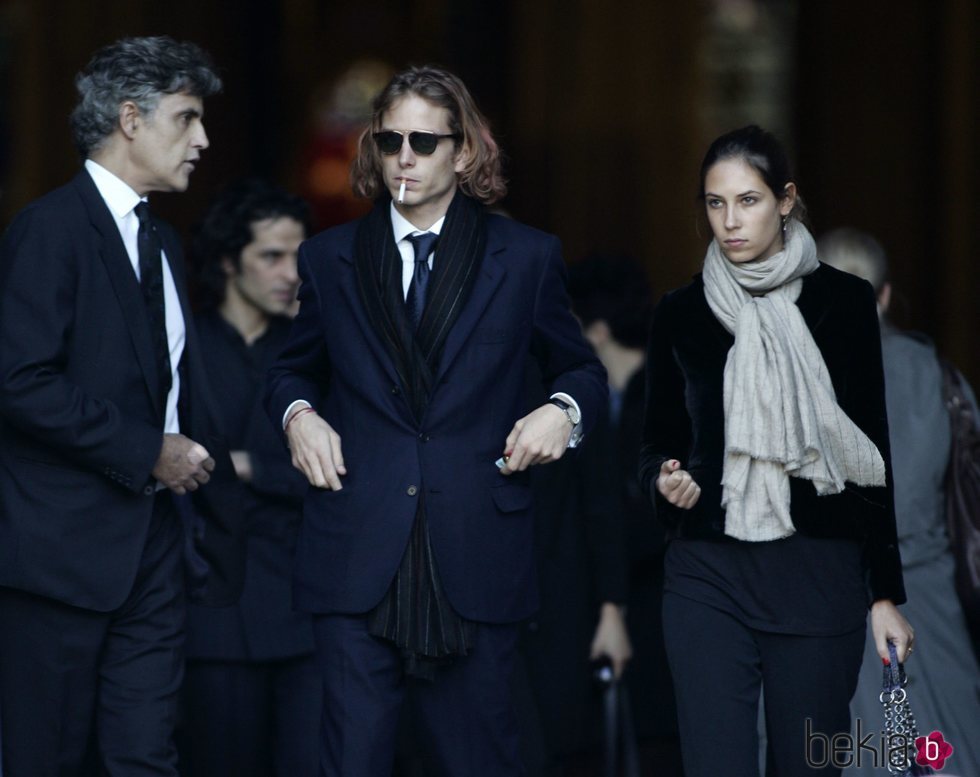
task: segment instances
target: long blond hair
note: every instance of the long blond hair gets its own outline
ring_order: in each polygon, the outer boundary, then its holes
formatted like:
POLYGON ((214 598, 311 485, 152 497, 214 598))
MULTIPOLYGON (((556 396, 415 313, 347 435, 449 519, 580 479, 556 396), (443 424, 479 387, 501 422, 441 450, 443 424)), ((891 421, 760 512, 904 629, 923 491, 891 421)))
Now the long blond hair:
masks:
POLYGON ((385 190, 380 153, 373 142, 372 133, 380 129, 383 114, 393 106, 396 101, 408 95, 415 95, 435 106, 448 110, 450 131, 461 136, 456 142, 456 150, 465 149, 469 152, 467 164, 458 175, 458 185, 465 194, 488 205, 506 196, 507 186, 502 174, 500 149, 490 130, 488 122, 476 106, 467 88, 459 78, 448 71, 431 66, 411 67, 395 75, 373 102, 372 119, 359 138, 358 151, 351 168, 351 184, 355 195, 373 200, 385 190))

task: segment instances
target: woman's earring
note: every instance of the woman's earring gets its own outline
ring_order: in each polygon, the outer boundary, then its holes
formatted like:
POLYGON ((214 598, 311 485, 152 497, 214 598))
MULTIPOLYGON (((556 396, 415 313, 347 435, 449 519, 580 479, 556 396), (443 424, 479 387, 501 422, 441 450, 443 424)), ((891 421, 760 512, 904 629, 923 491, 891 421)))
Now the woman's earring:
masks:
POLYGON ((787 216, 783 216, 782 219, 782 230, 783 236, 785 239, 787 228, 787 216))

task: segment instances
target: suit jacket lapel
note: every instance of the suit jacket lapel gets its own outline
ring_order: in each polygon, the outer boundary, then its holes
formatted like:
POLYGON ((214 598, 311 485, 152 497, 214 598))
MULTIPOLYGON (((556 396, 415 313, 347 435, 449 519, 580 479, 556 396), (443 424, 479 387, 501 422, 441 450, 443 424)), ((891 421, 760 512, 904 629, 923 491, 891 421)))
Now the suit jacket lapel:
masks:
POLYGON ((101 257, 121 309, 128 325, 128 331, 148 390, 159 413, 166 398, 157 397, 158 376, 148 318, 140 287, 116 223, 88 173, 82 169, 74 180, 91 222, 101 238, 101 257))
POLYGON ((487 248, 476 279, 463 309, 446 339, 436 376, 436 382, 443 376, 459 354, 463 346, 484 314, 505 274, 505 270, 495 255, 506 249, 496 240, 493 231, 489 231, 487 237, 487 248))
POLYGON ((372 353, 393 384, 400 382, 392 357, 381 341, 377 333, 367 317, 357 287, 356 271, 354 266, 352 257, 347 253, 340 252, 340 258, 345 272, 338 280, 338 285, 344 298, 372 353))

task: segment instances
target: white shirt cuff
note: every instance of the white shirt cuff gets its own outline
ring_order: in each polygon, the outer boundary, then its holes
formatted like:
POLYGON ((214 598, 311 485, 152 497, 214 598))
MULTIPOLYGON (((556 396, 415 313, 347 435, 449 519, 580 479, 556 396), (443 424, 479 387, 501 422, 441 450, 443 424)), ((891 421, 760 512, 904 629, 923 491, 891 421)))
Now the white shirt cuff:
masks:
POLYGON ((293 409, 298 405, 302 405, 308 407, 312 407, 311 403, 305 400, 300 399, 292 402, 287 408, 282 418, 281 424, 284 431, 288 419, 293 409))

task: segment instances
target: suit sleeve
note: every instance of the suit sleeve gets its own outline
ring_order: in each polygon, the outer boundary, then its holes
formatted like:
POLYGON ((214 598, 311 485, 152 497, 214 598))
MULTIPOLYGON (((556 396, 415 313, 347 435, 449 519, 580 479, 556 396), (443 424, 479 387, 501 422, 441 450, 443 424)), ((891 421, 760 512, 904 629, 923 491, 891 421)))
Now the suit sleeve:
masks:
POLYGON ((321 299, 311 267, 309 242, 301 245, 298 261, 298 270, 301 282, 298 295, 300 303, 299 312, 292 325, 288 339, 281 353, 269 372, 265 398, 265 407, 275 428, 282 430, 282 420, 286 410, 295 400, 307 400, 315 409, 329 382, 331 369, 321 313, 321 299))
POLYGON ((878 449, 884 461, 886 470, 886 485, 882 487, 861 487, 848 483, 844 493, 851 499, 860 500, 862 511, 867 517, 868 534, 866 548, 870 575, 869 583, 873 599, 891 599, 896 605, 906 601, 898 543, 894 502, 894 489, 886 406, 880 332, 873 290, 868 283, 861 281, 859 290, 848 296, 855 324, 848 328, 848 352, 850 357, 846 391, 840 397, 840 406, 851 420, 868 436, 878 449))
POLYGON ((642 492, 648 495, 658 519, 665 527, 674 527, 681 519, 683 511, 667 502, 656 488, 656 481, 663 463, 670 459, 680 459, 682 468, 690 467, 686 459, 690 451, 692 424, 685 401, 685 380, 673 352, 671 333, 674 326, 681 326, 671 318, 671 296, 667 295, 655 309, 648 342, 645 369, 645 384, 644 427, 638 467, 638 475, 642 492))
POLYGON ((582 335, 580 325, 571 312, 565 281, 565 268, 558 239, 550 236, 546 260, 539 278, 535 300, 532 341, 532 352, 540 367, 545 384, 550 387, 550 394, 563 393, 573 398, 581 410, 583 433, 588 433, 608 399, 607 377, 605 370, 582 335))
POLYGON ((115 402, 89 394, 68 375, 72 356, 69 346, 75 326, 74 315, 79 263, 92 258, 80 228, 38 208, 32 208, 20 214, 4 236, 0 249, 0 413, 10 427, 83 467, 109 475, 135 492, 147 484, 162 446, 162 431, 146 422, 125 416, 115 402))

